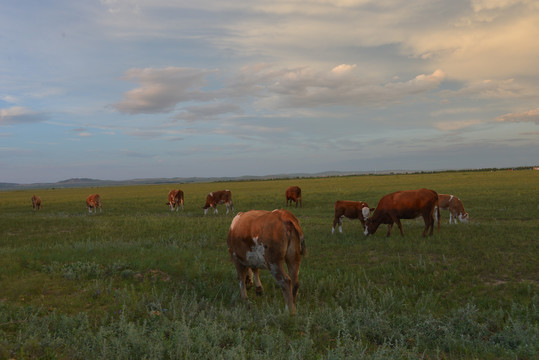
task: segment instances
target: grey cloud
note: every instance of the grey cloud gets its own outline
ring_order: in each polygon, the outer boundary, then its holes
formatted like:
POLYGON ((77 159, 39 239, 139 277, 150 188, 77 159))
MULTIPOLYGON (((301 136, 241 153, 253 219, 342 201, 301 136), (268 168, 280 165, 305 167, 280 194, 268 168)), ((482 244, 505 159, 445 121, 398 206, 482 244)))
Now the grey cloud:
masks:
POLYGON ((0 125, 7 125, 28 123, 32 123, 44 121, 47 119, 47 115, 43 113, 35 112, 23 107, 17 106, 4 109, 0 109, 0 125))
POLYGON ((125 93, 122 101, 113 105, 115 109, 123 113, 134 114, 143 114, 166 113, 173 111, 178 103, 192 101, 208 101, 215 97, 211 91, 204 91, 200 89, 206 84, 206 77, 210 71, 205 70, 188 68, 169 67, 160 69, 151 68, 139 69, 131 69, 126 72, 124 80, 134 80, 140 83, 139 87, 125 93))
POLYGON ((194 106, 182 108, 181 111, 174 117, 177 119, 189 121, 204 120, 209 120, 217 118, 221 115, 233 113, 238 114, 244 113, 241 107, 237 105, 229 103, 213 103, 211 104, 204 105, 198 106, 194 106))
POLYGON ((516 113, 512 113, 506 114, 497 118, 497 121, 502 122, 534 122, 539 125, 539 108, 537 108, 524 112, 516 113))

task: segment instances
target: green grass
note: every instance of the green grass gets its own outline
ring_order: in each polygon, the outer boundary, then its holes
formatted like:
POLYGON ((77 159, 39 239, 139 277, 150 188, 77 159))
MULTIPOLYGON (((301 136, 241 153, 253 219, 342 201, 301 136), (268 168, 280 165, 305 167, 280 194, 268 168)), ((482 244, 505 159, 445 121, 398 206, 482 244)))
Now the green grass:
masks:
POLYGON ((0 358, 94 359, 101 358, 301 359, 392 358, 534 359, 539 356, 539 172, 521 171, 463 172, 377 176, 359 176, 285 180, 189 184, 179 186, 185 193, 185 213, 171 213, 165 204, 168 191, 176 185, 160 185, 0 192, 0 358), (301 265, 297 316, 287 315, 282 294, 267 270, 260 273, 266 292, 258 298, 251 289, 248 302, 240 301, 238 281, 226 247, 226 235, 232 218, 221 205, 218 214, 203 215, 204 196, 212 190, 231 189, 236 210, 284 208, 284 191, 289 184, 302 187, 303 208, 291 208, 301 221, 309 253, 301 265), (460 196, 471 218, 469 224, 448 225, 448 212, 442 212, 442 227, 432 237, 422 238, 423 220, 403 220, 404 238, 396 231, 387 239, 383 226, 374 236, 364 237, 359 221, 344 221, 342 234, 330 235, 335 200, 363 200, 374 208, 381 197, 392 191, 425 187, 460 196), (104 212, 88 215, 84 201, 88 193, 101 193, 104 212), (29 199, 34 192, 43 198, 42 210, 34 213, 29 199))

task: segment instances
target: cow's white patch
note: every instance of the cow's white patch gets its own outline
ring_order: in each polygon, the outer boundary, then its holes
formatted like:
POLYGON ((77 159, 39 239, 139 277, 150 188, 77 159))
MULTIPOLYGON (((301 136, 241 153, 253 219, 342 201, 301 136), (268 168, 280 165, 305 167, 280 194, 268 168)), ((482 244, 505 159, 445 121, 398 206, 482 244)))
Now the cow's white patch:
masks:
POLYGON ((213 197, 213 192, 210 192, 209 195, 213 197))
POLYGON ((362 209, 362 213, 364 220, 366 220, 370 214, 370 209, 367 207, 363 207, 362 209))
POLYGON ((253 240, 254 244, 251 248, 251 251, 246 251, 246 258, 247 264, 251 267, 262 268, 266 268, 265 259, 265 249, 263 244, 258 244, 258 237, 254 237, 253 240))
POLYGON ((365 236, 369 235, 369 232, 367 226, 365 226, 364 235, 367 235, 365 236))
POLYGON ((452 198, 453 200, 453 195, 450 195, 450 197, 448 201, 449 202, 451 202, 452 198))
POLYGON ((339 232, 342 233, 343 232, 342 229, 342 225, 339 225, 339 232))
POLYGON ((335 230, 334 226, 333 228, 332 226, 332 232, 331 230, 332 234, 334 234, 335 230))

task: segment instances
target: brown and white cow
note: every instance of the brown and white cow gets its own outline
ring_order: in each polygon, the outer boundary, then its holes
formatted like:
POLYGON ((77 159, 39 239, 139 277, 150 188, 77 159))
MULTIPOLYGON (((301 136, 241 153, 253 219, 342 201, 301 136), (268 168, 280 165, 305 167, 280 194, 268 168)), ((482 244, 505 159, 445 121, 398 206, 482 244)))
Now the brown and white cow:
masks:
POLYGON ((218 213, 217 206, 219 204, 225 204, 227 209, 226 213, 228 214, 230 209, 234 213, 234 209, 232 200, 232 196, 230 190, 222 190, 220 191, 212 192, 207 195, 206 202, 205 206, 203 207, 205 216, 207 213, 209 208, 212 207, 214 208, 214 213, 218 213))
POLYGON ((96 193, 97 194, 92 194, 87 197, 86 202, 89 213, 92 213, 92 209, 95 212, 97 212, 97 208, 99 208, 101 213, 102 209, 100 195, 96 193))
POLYGON ((42 202, 41 198, 39 196, 33 195, 31 199, 32 205, 34 211, 36 210, 40 210, 42 202))
POLYGON ((180 207, 183 212, 184 208, 184 194, 182 190, 178 190, 174 189, 169 191, 168 196, 168 202, 165 204, 169 205, 171 211, 174 211, 174 208, 177 212, 180 207))
POLYGON ((467 223, 469 219, 468 213, 464 209, 462 201, 457 197, 453 195, 445 194, 438 194, 439 198, 439 208, 442 210, 449 210, 450 216, 449 220, 449 224, 451 224, 453 219, 455 224, 457 224, 457 219, 463 223, 467 223))
POLYGON ((302 206, 302 201, 301 188, 297 186, 291 186, 286 189, 285 193, 286 203, 287 206, 291 205, 292 202, 295 202, 295 207, 297 208, 299 202, 301 208, 302 206))
POLYGON ((247 283, 253 276, 257 295, 262 295, 263 287, 259 277, 259 269, 268 269, 275 280, 281 287, 287 308, 293 316, 296 312, 296 300, 299 287, 299 272, 302 255, 306 254, 306 249, 303 232, 298 219, 289 211, 281 209, 272 211, 256 210, 238 213, 234 218, 229 229, 227 241, 229 254, 236 268, 240 284, 240 295, 242 299, 247 299, 247 283), (287 266, 288 275, 284 268, 284 262, 287 266))
MULTIPOLYGON (((417 190, 398 191, 384 196, 380 200, 371 217, 367 218, 365 228, 365 235, 374 234, 380 224, 388 224, 388 231, 386 236, 390 236, 391 230, 393 223, 397 223, 402 236, 404 235, 400 219, 414 219, 422 215, 425 223, 425 228, 422 236, 425 237, 430 227, 429 235, 433 235, 434 221, 434 212, 437 208, 439 220, 438 195, 435 191, 425 188, 417 190)), ((438 219, 438 227, 441 225, 438 219)))
POLYGON ((370 211, 374 210, 374 208, 369 208, 368 204, 364 202, 360 201, 355 201, 339 200, 335 202, 335 210, 333 223, 332 228, 332 235, 335 231, 335 227, 338 222, 339 226, 339 232, 342 233, 342 219, 345 217, 351 220, 358 219, 360 220, 363 230, 365 227, 365 221, 368 217, 370 215, 370 211))

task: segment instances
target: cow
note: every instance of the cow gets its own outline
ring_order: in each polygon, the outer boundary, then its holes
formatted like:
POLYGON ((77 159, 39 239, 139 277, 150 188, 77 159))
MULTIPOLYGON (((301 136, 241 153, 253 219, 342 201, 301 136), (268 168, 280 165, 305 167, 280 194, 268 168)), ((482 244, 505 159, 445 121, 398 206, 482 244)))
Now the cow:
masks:
POLYGON ((365 229, 364 234, 367 235, 375 233, 380 224, 388 224, 388 231, 386 236, 390 236, 391 230, 393 223, 397 223, 402 236, 404 235, 400 219, 413 219, 422 215, 425 223, 425 228, 422 236, 425 237, 430 227, 429 235, 433 235, 434 221, 433 213, 437 208, 438 216, 438 227, 440 227, 438 201, 438 195, 435 191, 425 188, 417 190, 398 191, 384 196, 380 200, 371 217, 367 218, 365 222, 365 229))
POLYGON ((463 206, 462 201, 457 197, 453 195, 445 194, 438 194, 439 198, 439 208, 442 210, 449 210, 450 216, 449 220, 449 224, 451 224, 453 219, 455 224, 457 224, 457 219, 463 223, 467 223, 469 219, 469 215, 465 210, 463 206))
POLYGON ((206 200, 205 206, 203 207, 204 211, 204 215, 206 215, 210 207, 214 207, 214 213, 218 213, 217 206, 219 204, 225 204, 227 209, 226 213, 228 214, 230 209, 234 213, 234 208, 232 200, 232 196, 230 190, 222 190, 220 191, 212 192, 207 195, 206 200))
POLYGON ((286 206, 292 205, 290 204, 295 201, 295 206, 297 209, 298 204, 298 200, 301 208, 302 207, 302 203, 301 188, 297 186, 291 186, 286 189, 285 195, 286 201, 286 206))
POLYGON ((184 209, 184 194, 182 190, 178 190, 174 189, 169 191, 168 196, 168 201, 165 205, 169 205, 171 211, 174 211, 174 208, 177 212, 180 207, 181 207, 182 213, 184 209))
POLYGON ((365 221, 370 214, 370 212, 375 208, 369 208, 368 204, 364 202, 360 201, 355 201, 339 200, 335 202, 335 207, 334 218, 332 228, 332 235, 335 231, 335 227, 338 222, 339 226, 339 232, 342 233, 342 219, 345 217, 351 220, 355 219, 359 219, 362 225, 363 230, 365 227, 365 221))
POLYGON ((247 299, 247 282, 254 280, 257 295, 262 295, 263 289, 259 276, 259 269, 268 269, 282 290, 287 308, 291 315, 296 314, 296 300, 299 287, 299 272, 302 256, 306 255, 306 249, 303 231, 297 218, 289 211, 281 209, 272 211, 258 210, 237 213, 230 226, 227 239, 228 250, 232 261, 235 266, 240 283, 240 295, 242 299, 247 299), (284 270, 284 262, 287 266, 288 274, 284 270))
POLYGON ((39 196, 33 195, 31 198, 32 206, 34 211, 39 210, 40 210, 42 202, 41 198, 39 196))
POLYGON ((96 193, 97 194, 92 194, 87 197, 86 202, 89 213, 92 213, 92 209, 95 212, 97 212, 97 208, 99 208, 101 213, 102 209, 100 195, 96 193))

